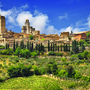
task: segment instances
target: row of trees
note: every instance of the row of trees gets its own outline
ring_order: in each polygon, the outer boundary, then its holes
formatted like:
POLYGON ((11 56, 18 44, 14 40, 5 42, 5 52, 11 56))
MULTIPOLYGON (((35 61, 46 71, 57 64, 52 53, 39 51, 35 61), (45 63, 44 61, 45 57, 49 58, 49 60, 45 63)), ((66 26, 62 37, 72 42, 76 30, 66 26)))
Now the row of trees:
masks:
POLYGON ((55 50, 62 51, 66 51, 64 52, 69 51, 70 51, 70 43, 69 46, 66 44, 60 46, 60 47, 53 44, 55 43, 51 43, 51 46, 49 41, 48 40, 48 51, 57 51, 55 50))

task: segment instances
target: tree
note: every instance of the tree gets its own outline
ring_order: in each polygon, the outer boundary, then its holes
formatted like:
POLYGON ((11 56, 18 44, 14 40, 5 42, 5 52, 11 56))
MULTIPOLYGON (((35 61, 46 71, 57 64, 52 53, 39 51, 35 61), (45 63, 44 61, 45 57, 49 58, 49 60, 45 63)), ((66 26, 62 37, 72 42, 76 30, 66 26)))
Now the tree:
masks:
POLYGON ((24 47, 24 41, 22 40, 20 44, 20 48, 23 49, 24 47))
POLYGON ((40 44, 39 45, 39 53, 41 51, 40 44))
POLYGON ((52 50, 52 42, 51 44, 51 52, 52 50))
POLYGON ((70 44, 69 42, 69 47, 68 51, 70 52, 70 44))
POLYGON ((58 52, 59 50, 59 44, 58 46, 58 52))
POLYGON ((27 41, 27 48, 29 51, 29 41, 27 41))
POLYGON ((49 43, 49 39, 48 42, 48 51, 50 51, 49 43))
POLYGON ((62 50, 62 43, 61 45, 61 52, 62 50))
POLYGON ((32 44, 31 51, 33 51, 33 41, 32 44))
POLYGON ((18 46, 18 42, 16 42, 16 49, 18 46))
POLYGON ((9 48, 9 44, 7 44, 7 48, 9 48))
POLYGON ((85 49, 85 48, 84 44, 81 44, 81 49, 83 53, 85 49))
POLYGON ((32 50, 31 43, 30 41, 29 51, 31 51, 32 50))
POLYGON ((8 47, 7 46, 7 42, 5 47, 7 50, 8 47))
POLYGON ((78 43, 75 39, 73 42, 72 40, 72 50, 74 53, 78 53, 79 51, 78 43))
POLYGON ((13 46, 13 50, 15 53, 15 40, 14 38, 13 46))
POLYGON ((53 43, 53 52, 54 50, 54 41, 53 43))
POLYGON ((90 32, 89 32, 85 35, 88 37, 90 37, 90 32))
POLYGON ((68 47, 66 43, 66 51, 68 51, 68 47))
POLYGON ((80 46, 86 42, 84 40, 80 40, 79 42, 80 46))
POLYGON ((64 51, 66 51, 65 48, 65 42, 63 47, 64 51))
POLYGON ((42 41, 41 43, 41 52, 42 50, 42 41))
POLYGON ((34 36, 33 35, 29 35, 29 39, 32 40, 33 40, 34 36))
POLYGON ((17 47, 14 53, 15 55, 19 56, 19 55, 21 48, 19 47, 17 47))

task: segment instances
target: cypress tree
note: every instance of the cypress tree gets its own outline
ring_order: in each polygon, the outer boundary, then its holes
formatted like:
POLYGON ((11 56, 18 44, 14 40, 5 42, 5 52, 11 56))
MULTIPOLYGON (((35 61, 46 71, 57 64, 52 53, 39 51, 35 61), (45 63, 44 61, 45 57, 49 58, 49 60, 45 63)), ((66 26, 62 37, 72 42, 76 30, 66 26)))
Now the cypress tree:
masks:
POLYGON ((37 42, 36 44, 36 51, 37 49, 37 42))
POLYGON ((27 41, 27 48, 29 51, 29 41, 27 41))
POLYGON ((58 46, 58 52, 59 50, 59 44, 58 46))
POLYGON ((82 43, 81 48, 82 52, 84 52, 85 48, 85 47, 82 43))
POLYGON ((54 50, 54 41, 53 43, 53 52, 54 50))
POLYGON ((66 53, 68 50, 67 44, 66 43, 66 53))
POLYGON ((61 52, 62 50, 62 43, 61 45, 61 52))
POLYGON ((49 39, 48 41, 48 52, 49 50, 49 39))
POLYGON ((15 41, 14 39, 13 46, 13 50, 15 53, 15 41))
POLYGON ((41 52, 42 50, 42 41, 41 43, 41 52))
POLYGON ((39 53, 41 51, 40 47, 40 43, 39 46, 39 53))
POLYGON ((30 41, 29 51, 31 51, 31 43, 30 41))
POLYGON ((24 41, 22 40, 20 44, 20 48, 23 49, 24 47, 24 41))
POLYGON ((51 44, 51 52, 52 50, 52 42, 51 44))
POLYGON ((7 44, 7 48, 9 48, 9 44, 7 44))
POLYGON ((66 51, 65 48, 65 42, 63 47, 64 49, 64 51, 66 51))
POLYGON ((18 46, 18 42, 16 42, 16 49, 18 46))
POLYGON ((32 44, 32 50, 30 51, 33 51, 33 41, 32 44))
POLYGON ((69 49, 68 49, 70 53, 70 43, 69 45, 69 49))
POLYGON ((7 49, 7 42, 5 48, 7 49))

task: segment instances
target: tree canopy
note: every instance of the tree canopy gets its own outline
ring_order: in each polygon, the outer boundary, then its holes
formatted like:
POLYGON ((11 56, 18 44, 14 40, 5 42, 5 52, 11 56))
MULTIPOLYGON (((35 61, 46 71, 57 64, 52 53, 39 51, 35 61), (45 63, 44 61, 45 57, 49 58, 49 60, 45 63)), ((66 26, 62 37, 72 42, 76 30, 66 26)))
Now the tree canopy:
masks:
POLYGON ((33 35, 29 35, 29 39, 32 40, 33 40, 34 36, 33 35))

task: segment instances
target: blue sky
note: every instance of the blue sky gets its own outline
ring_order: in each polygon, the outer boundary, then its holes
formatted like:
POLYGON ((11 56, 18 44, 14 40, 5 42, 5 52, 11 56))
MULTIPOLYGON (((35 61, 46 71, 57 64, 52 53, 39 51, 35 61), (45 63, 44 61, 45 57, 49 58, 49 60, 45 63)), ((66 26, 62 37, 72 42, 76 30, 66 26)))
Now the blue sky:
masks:
POLYGON ((82 31, 86 31, 90 30, 90 0, 0 0, 2 6, 0 10, 0 14, 5 16, 6 18, 6 27, 8 30, 12 30, 12 31, 20 33, 21 31, 21 29, 24 24, 26 19, 29 19, 30 23, 30 25, 34 27, 36 31, 37 30, 40 30, 40 33, 51 34, 56 34, 56 32, 59 36, 61 32, 67 31, 71 32, 71 29, 74 33, 82 31))

